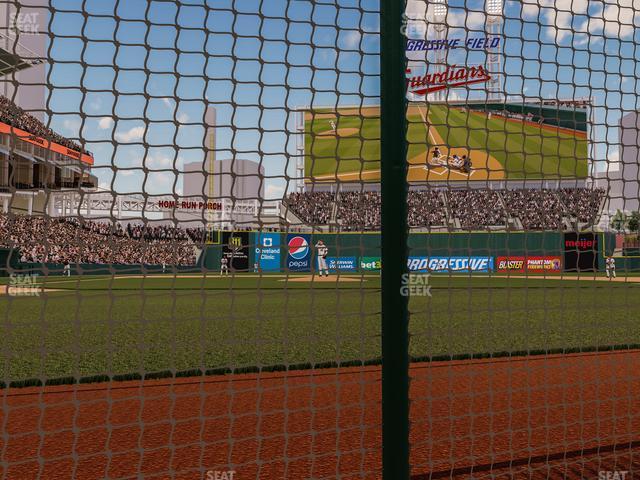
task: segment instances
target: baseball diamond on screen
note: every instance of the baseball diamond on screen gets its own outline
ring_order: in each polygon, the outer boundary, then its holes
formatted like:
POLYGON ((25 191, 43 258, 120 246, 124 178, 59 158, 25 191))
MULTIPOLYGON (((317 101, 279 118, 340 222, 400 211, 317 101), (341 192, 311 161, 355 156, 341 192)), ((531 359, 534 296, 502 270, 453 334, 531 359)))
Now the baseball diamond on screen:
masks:
MULTIPOLYGON (((539 179, 585 179, 589 171, 589 109, 578 106, 573 102, 564 103, 560 100, 539 102, 493 103, 443 103, 411 102, 407 108, 408 181, 456 181, 539 179)), ((306 182, 364 181, 376 182, 380 180, 380 113, 378 105, 358 107, 318 108, 305 112, 304 156, 306 182)))

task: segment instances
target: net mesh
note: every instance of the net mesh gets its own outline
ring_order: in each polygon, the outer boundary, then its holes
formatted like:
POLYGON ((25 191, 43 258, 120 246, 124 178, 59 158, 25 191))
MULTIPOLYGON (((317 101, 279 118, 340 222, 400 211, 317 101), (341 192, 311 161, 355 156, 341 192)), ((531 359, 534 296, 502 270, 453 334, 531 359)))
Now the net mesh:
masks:
MULTIPOLYGON (((381 217, 381 96, 381 69, 380 0, 213 1, 0 0, 0 366, 0 470, 2 478, 191 478, 238 480, 250 478, 380 478, 382 474, 381 375, 381 232, 389 236, 381 217)), ((635 1, 408 1, 401 30, 407 48, 392 54, 406 57, 406 128, 409 237, 396 245, 410 255, 401 291, 410 305, 410 462, 412 479, 460 477, 632 478, 639 465, 637 274, 640 259, 635 25, 640 7, 635 1)))

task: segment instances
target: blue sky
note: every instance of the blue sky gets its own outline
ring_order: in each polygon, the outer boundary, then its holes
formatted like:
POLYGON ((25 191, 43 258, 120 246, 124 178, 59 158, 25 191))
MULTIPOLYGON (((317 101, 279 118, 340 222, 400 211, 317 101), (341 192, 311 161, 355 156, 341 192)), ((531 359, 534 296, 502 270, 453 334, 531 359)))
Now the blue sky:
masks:
MULTIPOLYGON (((84 138, 97 161, 94 170, 104 188, 112 188, 121 193, 181 193, 182 180, 173 169, 181 170, 184 163, 203 160, 204 116, 207 104, 217 107, 218 158, 244 158, 262 162, 267 175, 267 195, 280 198, 288 185, 285 176, 294 174, 295 156, 294 111, 303 106, 379 104, 379 0, 208 0, 184 0, 178 5, 171 1, 52 0, 50 56, 53 64, 48 76, 52 87, 51 104, 53 128, 68 136, 84 138)), ((508 94, 547 98, 593 97, 596 159, 615 158, 618 135, 616 126, 622 111, 637 109, 637 35, 633 28, 639 18, 640 0, 540 0, 505 2, 504 29, 506 88, 508 94)), ((450 0, 447 20, 450 38, 483 34, 484 28, 483 0, 450 0)), ((410 0, 407 13, 425 16, 425 2, 410 0)), ((462 62, 476 62, 463 54, 462 62)), ((453 95, 465 95, 462 89, 453 95)))

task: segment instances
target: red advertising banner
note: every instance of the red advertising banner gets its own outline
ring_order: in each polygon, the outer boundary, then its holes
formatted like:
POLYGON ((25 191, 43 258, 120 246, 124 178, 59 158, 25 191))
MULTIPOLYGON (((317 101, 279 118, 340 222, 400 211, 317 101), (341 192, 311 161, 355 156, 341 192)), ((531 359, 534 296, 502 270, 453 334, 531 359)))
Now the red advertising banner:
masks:
POLYGON ((0 133, 5 134, 12 134, 18 137, 19 139, 63 155, 90 165, 94 165, 94 159, 91 155, 77 151, 56 143, 51 142, 35 135, 4 123, 0 121, 0 133))
POLYGON ((533 256, 529 257, 519 256, 511 256, 509 257, 498 257, 496 263, 496 271, 503 273, 507 272, 524 273, 562 273, 562 261, 561 257, 555 256, 533 256))

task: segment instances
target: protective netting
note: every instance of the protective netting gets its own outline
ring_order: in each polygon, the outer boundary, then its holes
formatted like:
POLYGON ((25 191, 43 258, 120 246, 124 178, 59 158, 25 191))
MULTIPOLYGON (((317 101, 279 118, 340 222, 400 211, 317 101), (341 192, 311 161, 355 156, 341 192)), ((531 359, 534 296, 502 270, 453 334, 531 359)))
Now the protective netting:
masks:
MULTIPOLYGON (((3 478, 187 478, 218 479, 380 478, 382 474, 382 358, 381 295, 386 292, 381 249, 382 235, 397 236, 396 249, 409 254, 398 297, 409 301, 410 415, 392 418, 395 425, 409 424, 411 478, 485 477, 634 478, 640 439, 637 298, 640 241, 635 26, 640 8, 633 0, 595 1, 409 0, 395 30, 406 38, 400 51, 390 52, 389 32, 381 35, 381 12, 392 13, 391 0, 147 0, 0 0, 0 359, 0 471, 3 478), (381 100, 396 94, 381 87, 381 76, 394 77, 381 63, 382 54, 406 58, 406 158, 381 158, 381 100), (384 226, 381 160, 406 168, 408 236, 384 226)), ((404 205, 403 193, 384 197, 385 205, 404 205)))

